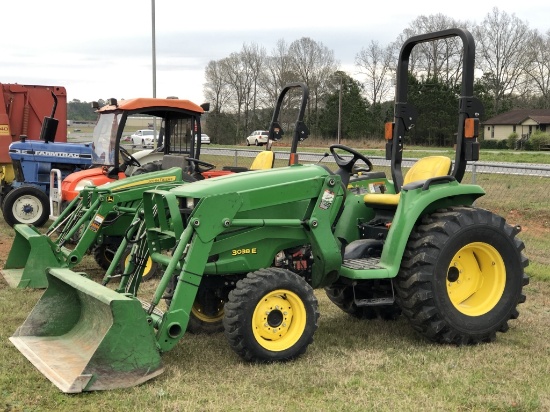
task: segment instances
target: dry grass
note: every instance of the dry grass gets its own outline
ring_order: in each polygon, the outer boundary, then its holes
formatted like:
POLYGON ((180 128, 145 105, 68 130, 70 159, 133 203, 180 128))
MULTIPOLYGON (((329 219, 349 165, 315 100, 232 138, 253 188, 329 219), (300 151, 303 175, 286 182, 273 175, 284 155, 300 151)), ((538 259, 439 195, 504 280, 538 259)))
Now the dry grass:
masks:
MULTIPOLYGON (((129 389, 71 395, 62 394, 23 357, 7 339, 22 322, 40 295, 40 290, 11 290, 0 279, 0 308, 4 315, 0 330, 0 410, 13 411, 94 411, 98 410, 143 411, 254 411, 258 410, 281 411, 363 411, 367 410, 388 411, 550 411, 550 342, 548 338, 550 331, 550 283, 534 281, 526 289, 528 301, 522 305, 520 319, 511 322, 511 329, 505 334, 500 334, 494 343, 468 347, 434 345, 415 334, 404 319, 393 322, 355 320, 331 304, 322 291, 316 291, 320 303, 321 319, 314 343, 303 357, 289 363, 260 365, 244 363, 234 354, 226 343, 223 335, 186 335, 174 349, 162 356, 167 370, 164 374, 140 386, 129 389)), ((88 271, 95 272, 91 264, 88 271)))
MULTIPOLYGON (((493 343, 468 347, 458 347, 433 344, 415 334, 403 317, 395 322, 357 320, 343 313, 327 299, 322 291, 316 291, 320 304, 321 318, 314 342, 303 357, 289 363, 260 365, 244 363, 229 347, 223 335, 186 335, 173 350, 163 355, 166 372, 141 386, 128 389, 72 395, 63 394, 27 361, 7 339, 23 321, 41 295, 42 291, 9 289, 0 276, 0 310, 3 315, 0 330, 0 411, 94 411, 98 410, 143 411, 301 411, 305 410, 326 411, 543 411, 550 410, 550 321, 550 282, 540 281, 540 274, 547 272, 547 266, 529 266, 529 273, 536 276, 526 288, 527 302, 520 306, 521 317, 509 323, 512 328, 493 343)), ((99 281, 102 274, 91 258, 87 258, 77 267, 99 281)), ((3 245, 0 257, 2 266, 10 243, 9 230, 2 221, 0 228, 3 245)), ((156 284, 152 280, 143 290, 150 292, 156 284)))
MULTIPOLYGON (((528 301, 520 306, 521 317, 510 322, 510 331, 499 335, 496 342, 477 346, 459 347, 432 344, 414 333, 404 318, 393 322, 356 320, 343 313, 328 300, 322 291, 315 292, 320 302, 321 318, 314 342, 305 355, 293 362, 263 365, 243 363, 231 350, 222 335, 186 335, 173 350, 163 355, 165 373, 143 385, 129 389, 71 395, 63 394, 27 361, 7 339, 23 321, 41 295, 41 290, 11 290, 0 276, 0 284, 0 411, 95 411, 99 410, 136 411, 310 411, 550 411, 550 286, 547 262, 530 264, 527 271, 533 278, 525 289, 528 301)), ((545 219, 536 219, 546 208, 537 206, 534 214, 517 212, 525 201, 524 185, 509 185, 508 191, 517 188, 518 192, 506 192, 505 197, 519 207, 502 208, 502 195, 487 196, 487 207, 496 207, 512 222, 525 226, 521 237, 526 241, 528 257, 533 240, 540 241, 542 246, 535 248, 542 260, 550 246, 545 219)), ((0 225, 0 264, 3 268, 14 232, 2 221, 0 225)), ((77 268, 100 280, 101 272, 91 259, 85 259, 77 268)), ((151 291, 155 283, 148 283, 145 289, 151 291)))

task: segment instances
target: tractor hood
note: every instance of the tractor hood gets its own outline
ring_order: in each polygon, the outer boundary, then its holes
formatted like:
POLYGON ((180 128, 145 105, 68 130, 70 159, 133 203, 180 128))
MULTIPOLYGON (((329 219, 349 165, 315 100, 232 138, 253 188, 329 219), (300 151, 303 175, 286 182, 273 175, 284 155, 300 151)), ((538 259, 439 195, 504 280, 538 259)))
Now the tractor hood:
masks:
POLYGON ((330 171, 323 166, 315 165, 304 165, 299 164, 280 168, 270 169, 238 173, 192 183, 177 187, 170 191, 178 197, 185 197, 202 198, 212 195, 216 195, 246 191, 288 183, 289 184, 297 181, 322 177, 330 175, 330 171))
POLYGON ((14 142, 9 145, 9 154, 12 160, 20 160, 23 158, 37 162, 54 162, 60 158, 63 158, 63 163, 82 164, 90 165, 92 156, 92 148, 90 143, 81 144, 79 143, 58 143, 52 144, 34 140, 25 140, 27 141, 14 142))

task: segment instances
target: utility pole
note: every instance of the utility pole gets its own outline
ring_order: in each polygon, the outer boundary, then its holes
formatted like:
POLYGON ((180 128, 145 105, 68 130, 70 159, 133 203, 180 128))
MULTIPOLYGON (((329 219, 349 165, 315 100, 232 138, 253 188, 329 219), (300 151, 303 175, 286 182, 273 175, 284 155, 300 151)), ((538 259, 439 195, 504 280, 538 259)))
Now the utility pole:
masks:
POLYGON ((340 75, 339 92, 339 100, 338 119, 338 124, 337 139, 337 143, 340 144, 341 136, 341 122, 342 102, 342 75, 340 75))
POLYGON ((151 0, 152 10, 152 63, 153 85, 153 98, 156 98, 156 44, 155 21, 155 0, 151 0))
MULTIPOLYGON (((156 98, 156 44, 155 21, 156 21, 155 14, 155 0, 151 0, 152 12, 152 73, 153 79, 152 77, 153 87, 153 98, 156 98)), ((153 138, 153 148, 156 149, 158 145, 158 140, 156 124, 156 117, 153 117, 153 129, 154 133, 153 138)))

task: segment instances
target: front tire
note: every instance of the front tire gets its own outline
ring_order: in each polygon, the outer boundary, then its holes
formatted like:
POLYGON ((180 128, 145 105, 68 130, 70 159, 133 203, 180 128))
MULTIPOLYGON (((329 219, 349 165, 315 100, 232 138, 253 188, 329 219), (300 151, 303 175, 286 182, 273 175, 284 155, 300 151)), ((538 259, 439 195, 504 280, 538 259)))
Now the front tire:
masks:
POLYGON ((5 197, 2 205, 2 209, 5 221, 11 226, 18 224, 31 224, 37 227, 43 226, 48 220, 50 211, 49 208, 49 199, 45 192, 36 186, 24 185, 10 191, 5 197))
POLYGON ((120 244, 120 241, 115 243, 111 242, 98 245, 93 250, 94 259, 96 262, 102 269, 107 270, 109 267, 115 255, 120 244))
MULTIPOLYGON (((159 272, 159 267, 158 263, 154 262, 148 254, 145 262, 143 262, 144 267, 142 275, 141 281, 147 281, 155 277, 159 272)), ((120 271, 123 272, 127 264, 130 260, 132 247, 129 245, 123 253, 120 260, 120 271)))
POLYGON ((187 330, 194 334, 213 334, 223 332, 224 328, 223 323, 225 302, 217 296, 216 291, 213 289, 199 287, 195 300, 192 307, 187 330))
POLYGON ((232 349, 245 360, 263 362, 289 360, 297 357, 304 353, 313 340, 313 336, 318 326, 319 313, 317 300, 310 285, 302 278, 286 269, 276 268, 266 268, 248 274, 246 278, 239 281, 229 295, 229 300, 225 305, 225 316, 223 322, 226 336, 232 349))
POLYGON ((518 318, 517 305, 526 301, 521 289, 529 282, 524 270, 529 261, 521 253, 525 246, 516 236, 520 229, 506 224, 504 219, 486 210, 470 207, 454 207, 425 216, 412 234, 408 242, 396 284, 400 306, 414 328, 429 339, 439 343, 468 344, 492 341, 496 338, 496 332, 507 332, 509 319, 518 318))
MULTIPOLYGON (((201 284, 195 298, 189 317, 187 331, 194 334, 213 334, 223 332, 224 328, 223 326, 224 308, 225 301, 218 296, 217 289, 205 287, 201 284)), ((179 278, 175 276, 170 279, 164 298, 167 308, 170 308, 173 295, 179 278)))

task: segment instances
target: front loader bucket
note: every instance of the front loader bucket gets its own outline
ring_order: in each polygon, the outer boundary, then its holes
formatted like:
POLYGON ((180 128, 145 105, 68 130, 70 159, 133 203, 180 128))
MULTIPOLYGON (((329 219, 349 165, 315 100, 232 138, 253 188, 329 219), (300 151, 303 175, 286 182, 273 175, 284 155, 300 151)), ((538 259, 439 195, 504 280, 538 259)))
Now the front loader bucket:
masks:
POLYGON ((56 247, 48 237, 42 234, 34 227, 22 224, 17 224, 14 226, 15 232, 15 237, 9 254, 3 269, 0 272, 11 288, 45 288, 48 286, 45 269, 49 267, 58 267, 63 266, 60 259, 56 255, 54 251, 56 247))
POLYGON ((147 321, 147 316, 139 301, 120 294, 96 283, 68 269, 59 268, 47 270, 48 287, 24 323, 16 331, 10 340, 28 360, 63 392, 69 393, 130 387, 137 385, 162 373, 161 358, 157 348, 153 330, 147 321))

